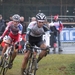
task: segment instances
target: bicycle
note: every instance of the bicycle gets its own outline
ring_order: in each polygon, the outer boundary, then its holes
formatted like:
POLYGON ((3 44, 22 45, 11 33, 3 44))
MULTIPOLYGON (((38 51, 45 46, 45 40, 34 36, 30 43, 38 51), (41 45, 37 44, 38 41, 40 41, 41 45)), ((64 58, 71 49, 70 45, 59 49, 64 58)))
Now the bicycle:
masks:
MULTIPOLYGON (((31 46, 30 49, 31 53, 30 51, 30 55, 28 61, 27 66, 24 72, 25 75, 36 75, 37 65, 38 64, 37 61, 37 57, 34 57, 34 53, 32 52, 36 51, 37 53, 37 50, 44 50, 46 49, 42 49, 40 48, 35 46, 31 46)), ((47 53, 49 53, 49 50, 48 51, 47 53)), ((49 47, 47 48, 49 49, 49 47)))
POLYGON ((9 66, 10 66, 10 62, 12 57, 12 54, 14 47, 13 45, 10 45, 7 49, 3 56, 2 65, 1 63, 0 70, 0 74, 5 75, 8 69, 10 69, 9 66))

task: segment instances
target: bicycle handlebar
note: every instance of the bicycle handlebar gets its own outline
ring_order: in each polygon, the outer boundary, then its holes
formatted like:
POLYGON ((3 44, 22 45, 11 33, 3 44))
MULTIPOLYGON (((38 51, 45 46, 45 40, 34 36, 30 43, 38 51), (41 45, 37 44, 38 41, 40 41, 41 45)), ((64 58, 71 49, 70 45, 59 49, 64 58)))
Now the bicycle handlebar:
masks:
POLYGON ((52 47, 42 48, 35 46, 31 46, 32 49, 37 50, 46 50, 50 48, 52 47))

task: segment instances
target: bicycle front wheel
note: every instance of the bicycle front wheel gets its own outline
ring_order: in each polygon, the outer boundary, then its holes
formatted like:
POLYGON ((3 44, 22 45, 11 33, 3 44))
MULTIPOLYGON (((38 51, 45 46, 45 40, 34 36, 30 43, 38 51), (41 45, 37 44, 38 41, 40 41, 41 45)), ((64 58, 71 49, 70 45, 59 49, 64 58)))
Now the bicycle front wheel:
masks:
POLYGON ((3 72, 5 64, 5 58, 3 56, 3 60, 2 63, 0 67, 0 75, 2 74, 3 75, 3 72))
POLYGON ((3 75, 5 75, 8 69, 9 68, 4 68, 3 71, 3 75))
POLYGON ((1 75, 2 71, 3 71, 3 67, 1 65, 0 70, 0 75, 1 75))
POLYGON ((37 59, 33 59, 30 65, 31 65, 31 72, 30 70, 31 75, 36 75, 37 65, 37 59))
POLYGON ((33 75, 36 75, 37 65, 37 59, 34 59, 32 71, 33 75))
POLYGON ((9 68, 10 61, 11 59, 11 55, 7 58, 5 58, 5 60, 3 68, 3 75, 5 75, 7 71, 9 68))
POLYGON ((5 75, 8 69, 8 64, 5 60, 3 70, 3 75, 5 75))

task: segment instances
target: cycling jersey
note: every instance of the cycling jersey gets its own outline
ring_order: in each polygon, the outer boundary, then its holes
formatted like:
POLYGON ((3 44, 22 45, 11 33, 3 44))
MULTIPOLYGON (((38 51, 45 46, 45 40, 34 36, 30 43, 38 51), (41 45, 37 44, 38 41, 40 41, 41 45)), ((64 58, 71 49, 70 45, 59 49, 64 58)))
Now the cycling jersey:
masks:
POLYGON ((31 22, 28 26, 27 31, 27 33, 28 33, 30 29, 30 35, 36 37, 40 37, 44 32, 44 31, 43 27, 41 27, 39 28, 36 21, 31 22))
POLYGON ((19 22, 19 24, 15 26, 13 25, 13 21, 10 21, 7 26, 2 36, 3 38, 9 31, 9 34, 8 35, 12 38, 10 39, 14 39, 14 43, 16 41, 19 41, 22 33, 23 27, 19 22))

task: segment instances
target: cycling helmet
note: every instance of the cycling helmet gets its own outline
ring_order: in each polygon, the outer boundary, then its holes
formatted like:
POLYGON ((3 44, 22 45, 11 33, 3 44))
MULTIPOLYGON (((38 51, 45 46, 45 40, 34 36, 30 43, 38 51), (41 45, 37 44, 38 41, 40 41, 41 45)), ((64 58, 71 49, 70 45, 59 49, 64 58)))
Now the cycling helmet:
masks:
POLYGON ((41 21, 42 19, 42 21, 46 20, 46 18, 45 14, 41 13, 39 13, 36 15, 36 19, 41 21))
POLYGON ((12 16, 12 20, 15 21, 20 21, 20 16, 17 14, 16 14, 12 16))

